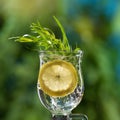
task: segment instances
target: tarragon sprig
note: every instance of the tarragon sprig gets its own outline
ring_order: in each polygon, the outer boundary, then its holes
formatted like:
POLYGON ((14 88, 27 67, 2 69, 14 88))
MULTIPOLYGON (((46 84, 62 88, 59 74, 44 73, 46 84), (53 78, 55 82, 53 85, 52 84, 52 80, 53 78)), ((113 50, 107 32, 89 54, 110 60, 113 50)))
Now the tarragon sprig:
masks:
MULTIPOLYGON (((14 41, 25 43, 32 43, 35 47, 36 50, 41 51, 65 51, 69 52, 73 50, 72 49, 69 44, 67 37, 65 33, 65 31, 63 27, 57 18, 55 16, 53 17, 60 29, 62 33, 62 39, 58 39, 56 38, 54 33, 48 28, 46 28, 42 27, 40 23, 39 22, 35 23, 32 23, 30 27, 31 27, 31 31, 35 34, 32 35, 26 34, 22 36, 18 37, 15 37, 16 40, 14 41)), ((78 50, 78 48, 74 49, 77 50, 78 50)))

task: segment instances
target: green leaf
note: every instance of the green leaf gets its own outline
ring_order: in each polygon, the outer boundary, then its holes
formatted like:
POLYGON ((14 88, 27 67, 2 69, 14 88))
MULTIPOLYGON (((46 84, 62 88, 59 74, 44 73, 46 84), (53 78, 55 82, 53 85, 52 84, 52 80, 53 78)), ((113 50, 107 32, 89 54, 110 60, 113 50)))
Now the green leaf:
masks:
POLYGON ((70 51, 70 48, 67 37, 65 33, 65 31, 63 27, 59 21, 54 15, 53 17, 61 30, 63 37, 63 43, 68 51, 70 51))
MULTIPOLYGON (((69 44, 65 31, 62 25, 59 21, 54 15, 53 17, 56 22, 62 33, 63 38, 61 39, 63 40, 59 39, 56 38, 54 33, 48 28, 46 28, 42 27, 42 26, 39 22, 35 23, 32 23, 30 27, 31 28, 31 32, 33 33, 32 35, 26 34, 22 36, 18 37, 13 37, 13 40, 14 38, 16 42, 25 42, 31 44, 29 45, 33 44, 33 46, 37 47, 33 50, 42 51, 40 50, 49 51, 62 51, 66 52, 64 51, 68 52, 72 51, 72 49, 69 44)), ((74 50, 76 51, 79 49, 77 48, 74 50)))

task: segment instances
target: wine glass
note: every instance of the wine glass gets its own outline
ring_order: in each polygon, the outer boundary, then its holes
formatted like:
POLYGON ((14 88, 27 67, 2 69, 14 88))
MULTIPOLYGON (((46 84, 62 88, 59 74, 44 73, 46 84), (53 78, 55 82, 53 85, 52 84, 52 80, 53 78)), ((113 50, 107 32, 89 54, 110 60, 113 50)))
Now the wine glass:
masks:
POLYGON ((48 109, 51 113, 52 115, 52 119, 55 120, 72 120, 70 119, 77 120, 87 120, 87 119, 86 115, 80 114, 72 114, 71 111, 81 102, 84 92, 84 84, 81 72, 81 59, 83 54, 81 50, 80 50, 76 52, 54 51, 40 51, 39 55, 40 63, 40 69, 41 71, 41 67, 46 63, 55 60, 60 60, 68 62, 72 64, 75 68, 77 72, 78 79, 78 83, 77 83, 76 87, 73 92, 66 95, 67 96, 59 97, 59 96, 57 97, 51 96, 46 93, 41 89, 41 85, 38 79, 37 85, 37 89, 39 98, 44 107, 48 109))

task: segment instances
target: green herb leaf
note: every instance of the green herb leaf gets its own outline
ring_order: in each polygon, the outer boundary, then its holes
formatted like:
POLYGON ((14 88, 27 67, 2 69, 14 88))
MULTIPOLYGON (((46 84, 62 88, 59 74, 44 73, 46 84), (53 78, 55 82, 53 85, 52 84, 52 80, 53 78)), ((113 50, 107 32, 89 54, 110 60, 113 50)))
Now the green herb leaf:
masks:
MULTIPOLYGON (((34 45, 36 50, 39 51, 64 51, 68 52, 72 51, 72 49, 69 44, 65 31, 62 25, 59 21, 54 15, 53 17, 56 22, 62 33, 62 39, 63 40, 59 39, 56 38, 54 33, 48 28, 46 28, 42 27, 42 26, 39 22, 35 23, 32 23, 30 27, 32 32, 33 32, 33 35, 26 34, 22 36, 18 37, 14 37, 11 39, 15 39, 16 42, 29 43, 31 44, 32 42, 34 45)), ((75 51, 79 49, 77 48, 76 48, 75 51)))
POLYGON ((70 44, 69 46, 68 40, 63 27, 56 17, 54 16, 53 16, 56 22, 61 30, 63 37, 63 43, 67 51, 70 51, 70 44))

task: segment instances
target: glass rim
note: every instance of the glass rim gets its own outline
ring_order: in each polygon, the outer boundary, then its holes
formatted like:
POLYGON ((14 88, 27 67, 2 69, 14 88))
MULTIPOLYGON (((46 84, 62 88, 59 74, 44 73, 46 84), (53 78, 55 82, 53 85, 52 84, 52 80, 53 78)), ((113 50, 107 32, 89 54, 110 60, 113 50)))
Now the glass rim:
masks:
POLYGON ((76 57, 74 56, 82 58, 83 56, 83 51, 82 50, 74 51, 55 51, 51 50, 53 51, 39 51, 38 56, 39 54, 39 57, 45 56, 49 56, 50 58, 50 56, 54 57, 55 55, 55 57, 59 56, 60 58, 60 56, 69 57, 76 57))
POLYGON ((63 52, 67 53, 70 53, 83 54, 83 51, 82 50, 74 51, 67 51, 61 50, 59 51, 55 50, 42 50, 37 52, 40 54, 45 53, 65 53, 63 52))

